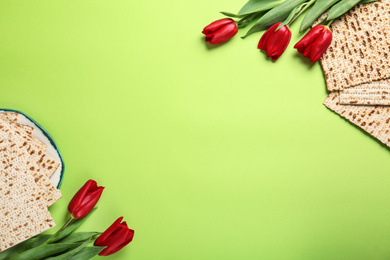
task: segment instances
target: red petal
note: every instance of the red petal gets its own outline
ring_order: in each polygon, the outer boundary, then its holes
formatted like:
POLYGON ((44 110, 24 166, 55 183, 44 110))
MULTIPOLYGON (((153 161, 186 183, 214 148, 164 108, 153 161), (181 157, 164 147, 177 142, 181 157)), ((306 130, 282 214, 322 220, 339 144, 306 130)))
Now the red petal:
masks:
POLYGON ((127 239, 128 235, 129 229, 125 227, 120 227, 119 229, 115 230, 115 232, 114 233, 110 235, 105 244, 107 246, 104 250, 99 253, 99 255, 104 256, 110 255, 117 252, 126 245, 132 241, 127 239))
POLYGON ((313 45, 310 45, 306 47, 302 53, 304 57, 309 58, 310 57, 310 53, 312 46, 313 45))
POLYGON ((301 39, 301 40, 294 45, 294 48, 298 49, 299 48, 304 48, 308 46, 312 43, 321 35, 325 28, 323 25, 318 25, 314 27, 301 39))
POLYGON ((208 34, 216 31, 222 27, 226 25, 231 23, 235 23, 233 19, 228 18, 224 18, 213 22, 204 28, 202 32, 204 34, 208 34))
POLYGON ((105 252, 107 255, 110 254, 112 254, 119 251, 120 250, 131 242, 134 236, 134 230, 129 229, 124 243, 113 250, 109 250, 109 249, 105 252))
POLYGON ((212 33, 208 34, 207 34, 205 38, 206 43, 207 42, 210 42, 214 34, 212 33))
POLYGON ((104 187, 99 187, 99 188, 92 192, 93 193, 88 193, 78 207, 76 207, 73 213, 73 216, 78 219, 81 218, 85 217, 94 207, 97 203, 100 198, 102 193, 104 189, 104 187))
POLYGON ((96 181, 92 180, 88 180, 79 190, 74 196, 70 202, 68 206, 68 209, 71 214, 74 213, 75 209, 79 206, 91 187, 97 186, 96 181))
POLYGON ((305 49, 303 48, 305 47, 299 47, 301 48, 297 48, 297 49, 299 53, 303 53, 305 49))
POLYGON ((134 234, 135 233, 134 230, 130 229, 129 228, 128 236, 127 234, 126 240, 131 242, 133 240, 134 234))
POLYGON ((269 36, 269 38, 266 45, 266 50, 267 56, 272 58, 273 61, 276 61, 283 53, 287 47, 290 41, 291 37, 291 32, 288 28, 287 26, 284 26, 269 36))
POLYGON ((310 55, 310 60, 311 62, 315 62, 319 60, 320 58, 330 45, 332 40, 332 32, 329 30, 325 30, 323 33, 312 45, 313 46, 310 55))
POLYGON ((123 219, 123 216, 119 218, 105 231, 96 239, 94 245, 99 246, 104 246, 105 242, 110 235, 117 229, 123 219))
POLYGON ((237 34, 238 30, 238 29, 235 23, 230 23, 220 28, 213 34, 211 38, 208 42, 212 44, 219 44, 223 43, 227 41, 237 34))
POLYGON ((258 44, 258 49, 265 50, 266 50, 266 46, 270 35, 275 32, 275 31, 277 28, 281 23, 279 22, 272 26, 264 33, 260 39, 259 43, 258 44))

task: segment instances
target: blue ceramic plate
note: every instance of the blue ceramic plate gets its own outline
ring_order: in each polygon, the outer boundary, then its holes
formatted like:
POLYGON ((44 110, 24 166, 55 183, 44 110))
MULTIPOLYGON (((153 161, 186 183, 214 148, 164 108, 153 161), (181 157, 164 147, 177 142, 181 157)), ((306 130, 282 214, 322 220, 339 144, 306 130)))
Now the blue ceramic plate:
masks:
POLYGON ((64 174, 65 167, 64 164, 63 159, 59 150, 54 140, 48 132, 40 125, 33 119, 27 115, 19 111, 10 109, 0 109, 0 112, 4 111, 5 112, 12 112, 20 114, 18 121, 18 123, 24 124, 34 128, 33 136, 39 140, 47 145, 46 153, 54 159, 61 163, 60 165, 50 179, 55 186, 59 189, 61 186, 64 174))

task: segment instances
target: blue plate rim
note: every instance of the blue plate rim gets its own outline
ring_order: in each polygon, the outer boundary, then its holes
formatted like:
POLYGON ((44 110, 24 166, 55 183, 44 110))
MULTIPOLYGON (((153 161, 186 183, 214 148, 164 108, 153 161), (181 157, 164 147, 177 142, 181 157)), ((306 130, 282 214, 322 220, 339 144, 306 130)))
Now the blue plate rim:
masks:
POLYGON ((14 109, 0 108, 0 111, 11 112, 13 112, 21 114, 31 121, 35 126, 41 130, 43 134, 47 137, 50 142, 51 145, 53 146, 57 153, 60 159, 62 167, 60 175, 60 179, 57 186, 57 189, 60 189, 62 183, 65 170, 65 166, 63 158, 60 151, 59 151, 58 147, 53 138, 41 125, 32 118, 23 112, 14 109))

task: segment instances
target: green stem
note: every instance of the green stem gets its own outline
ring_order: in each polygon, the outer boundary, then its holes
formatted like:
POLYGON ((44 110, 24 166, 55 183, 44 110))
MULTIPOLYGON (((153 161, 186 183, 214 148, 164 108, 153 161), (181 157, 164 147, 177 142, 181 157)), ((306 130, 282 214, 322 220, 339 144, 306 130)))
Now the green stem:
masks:
POLYGON ((69 225, 75 218, 74 218, 71 216, 65 224, 54 234, 43 244, 47 244, 51 242, 49 241, 53 240, 51 239, 54 238, 69 225))
POLYGON ((326 26, 328 27, 333 23, 335 19, 331 20, 330 20, 328 24, 326 26))
POLYGON ((313 3, 317 1, 315 0, 310 0, 294 18, 287 24, 289 26, 304 12, 313 4, 315 4, 313 3))

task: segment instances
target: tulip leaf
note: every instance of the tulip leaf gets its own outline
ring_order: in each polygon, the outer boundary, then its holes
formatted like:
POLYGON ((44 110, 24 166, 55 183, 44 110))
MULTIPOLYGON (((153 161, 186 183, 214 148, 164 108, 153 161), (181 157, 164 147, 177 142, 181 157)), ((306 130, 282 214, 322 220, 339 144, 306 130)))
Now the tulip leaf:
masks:
POLYGON ((77 229, 96 209, 95 207, 86 217, 79 219, 73 219, 69 225, 66 228, 55 234, 46 242, 48 243, 53 243, 62 239, 66 237, 77 229))
POLYGON ((75 248, 67 251, 66 252, 56 256, 45 258, 45 260, 66 260, 73 256, 83 249, 87 244, 91 242, 91 238, 90 238, 86 240, 85 241, 75 248))
POLYGON ((239 15, 228 12, 219 12, 222 14, 228 17, 235 18, 240 18, 244 16, 245 15, 239 15))
POLYGON ((378 1, 379 0, 363 0, 358 3, 360 4, 365 4, 378 1))
POLYGON ((45 244, 38 247, 33 248, 15 256, 10 259, 13 260, 37 260, 46 259, 47 257, 55 255, 63 252, 69 249, 73 249, 81 245, 83 243, 78 243, 64 244, 57 243, 55 244, 45 244))
POLYGON ((255 19, 257 19, 262 15, 264 14, 262 13, 256 13, 249 15, 243 19, 238 22, 237 23, 237 27, 240 28, 244 28, 251 22, 255 19))
POLYGON ((8 249, 0 253, 0 260, 5 260, 9 259, 14 256, 30 249, 39 246, 49 239, 51 235, 38 235, 27 240, 8 249))
POLYGON ((350 10, 351 9, 357 4, 361 1, 359 0, 342 0, 339 2, 330 9, 328 14, 327 19, 329 21, 335 19, 339 17, 350 10))
POLYGON ((278 30, 285 25, 289 24, 294 18, 308 3, 305 3, 301 4, 295 7, 291 12, 287 18, 278 26, 276 30, 278 30))
POLYGON ((86 239, 91 239, 95 236, 102 234, 98 232, 77 232, 69 235, 63 239, 58 242, 61 243, 73 243, 88 240, 86 239))
POLYGON ((340 0, 317 0, 314 4, 313 6, 308 12, 301 23, 299 31, 301 33, 313 25, 313 24, 322 14, 332 6, 340 0))
POLYGON ((268 28, 272 25, 278 22, 281 22, 285 20, 293 9, 303 3, 307 1, 308 0, 288 0, 277 6, 272 9, 263 15, 249 31, 241 38, 245 38, 249 35, 255 32, 263 30, 268 28))
POLYGON ((90 259, 94 257, 104 249, 104 247, 101 247, 94 246, 90 247, 85 247, 80 251, 72 257, 67 260, 86 260, 90 259))
POLYGON ((253 13, 261 12, 269 10, 282 3, 286 1, 287 0, 249 0, 241 9, 238 13, 238 15, 245 15, 253 13))

